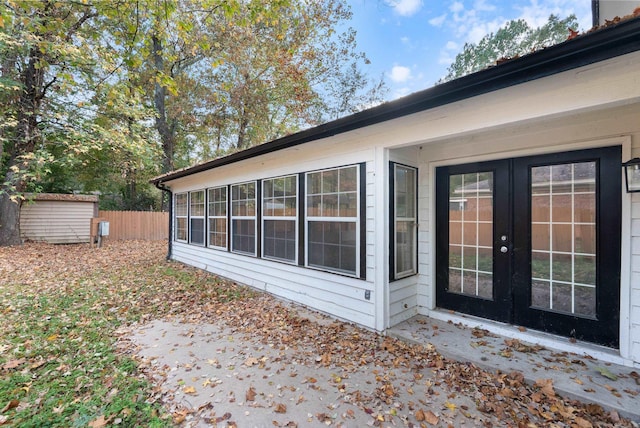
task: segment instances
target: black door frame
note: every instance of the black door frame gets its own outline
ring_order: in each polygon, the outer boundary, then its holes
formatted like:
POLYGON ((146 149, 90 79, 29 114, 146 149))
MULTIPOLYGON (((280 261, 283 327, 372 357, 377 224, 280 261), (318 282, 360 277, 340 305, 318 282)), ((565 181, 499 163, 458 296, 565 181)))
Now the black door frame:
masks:
MULTIPOLYGON (((502 244, 497 237, 504 235, 511 239, 511 228, 509 196, 511 192, 509 180, 510 167, 508 159, 494 161, 480 162, 436 168, 436 301, 449 309, 503 322, 509 322, 512 317, 512 307, 509 287, 511 271, 509 255, 501 253, 499 249, 502 244), (449 223, 448 219, 449 207, 448 200, 450 175, 472 173, 477 172, 494 172, 493 187, 494 206, 493 215, 493 268, 494 282, 493 299, 478 298, 460 294, 448 293, 443 284, 449 284, 448 258, 449 254, 449 223)), ((509 241, 503 244, 510 245, 509 241)))
POLYGON ((619 344, 621 230, 622 197, 621 168, 621 146, 600 148, 446 166, 436 168, 436 305, 445 308, 485 318, 524 326, 538 330, 618 348, 619 344), (533 166, 569 163, 595 161, 597 166, 596 183, 596 285, 596 318, 591 318, 531 308, 531 226, 530 171, 533 166), (493 247, 494 296, 492 300, 466 296, 447 292, 449 243, 449 176, 456 173, 495 171, 494 190, 494 224, 493 247), (509 250, 506 255, 498 251, 505 243, 497 239, 503 235, 508 237, 507 244, 509 250))
POLYGON ((595 161, 597 170, 596 179, 596 318, 591 318, 537 309, 531 305, 531 294, 529 285, 531 273, 531 201, 528 192, 515 192, 513 196, 514 214, 521 220, 514 223, 514 247, 513 251, 514 269, 513 285, 514 301, 514 323, 539 330, 596 343, 615 348, 619 347, 620 283, 622 190, 621 171, 621 146, 608 147, 519 158, 514 158, 513 179, 515 188, 531 188, 531 168, 540 165, 549 165, 566 163, 595 161))

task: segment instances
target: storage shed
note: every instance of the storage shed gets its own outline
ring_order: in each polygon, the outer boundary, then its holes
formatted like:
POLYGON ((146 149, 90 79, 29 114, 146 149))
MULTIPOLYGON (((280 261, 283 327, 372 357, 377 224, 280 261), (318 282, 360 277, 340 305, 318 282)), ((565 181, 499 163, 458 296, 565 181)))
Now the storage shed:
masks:
POLYGON ((20 225, 22 241, 36 241, 56 244, 85 243, 90 241, 90 220, 98 215, 98 197, 94 195, 50 194, 31 194, 26 196, 26 201, 22 203, 20 225))

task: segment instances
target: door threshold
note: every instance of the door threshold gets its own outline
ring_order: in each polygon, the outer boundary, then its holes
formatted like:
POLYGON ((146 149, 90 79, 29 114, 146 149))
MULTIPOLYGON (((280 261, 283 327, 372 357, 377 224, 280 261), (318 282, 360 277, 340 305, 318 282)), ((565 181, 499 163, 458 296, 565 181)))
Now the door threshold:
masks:
POLYGON ((493 334, 545 347, 556 351, 573 353, 578 355, 587 356, 608 363, 637 368, 640 364, 635 363, 631 360, 622 357, 619 353, 619 349, 606 347, 601 345, 569 338, 500 322, 442 309, 436 309, 428 312, 427 317, 454 324, 461 324, 469 328, 477 328, 486 330, 493 334))

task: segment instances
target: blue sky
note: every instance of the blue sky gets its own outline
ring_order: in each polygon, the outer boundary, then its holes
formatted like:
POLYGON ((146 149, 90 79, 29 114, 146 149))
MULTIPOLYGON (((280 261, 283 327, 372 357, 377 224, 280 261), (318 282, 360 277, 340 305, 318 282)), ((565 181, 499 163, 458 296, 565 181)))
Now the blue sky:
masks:
POLYGON ((446 73, 446 69, 466 42, 477 42, 485 35, 496 30, 509 20, 521 18, 536 27, 544 24, 551 13, 563 18, 573 13, 578 17, 581 30, 591 28, 591 0, 348 0, 354 14, 350 24, 357 32, 358 49, 366 53, 371 62, 367 70, 372 78, 383 75, 390 89, 386 99, 392 99, 430 87, 446 73))

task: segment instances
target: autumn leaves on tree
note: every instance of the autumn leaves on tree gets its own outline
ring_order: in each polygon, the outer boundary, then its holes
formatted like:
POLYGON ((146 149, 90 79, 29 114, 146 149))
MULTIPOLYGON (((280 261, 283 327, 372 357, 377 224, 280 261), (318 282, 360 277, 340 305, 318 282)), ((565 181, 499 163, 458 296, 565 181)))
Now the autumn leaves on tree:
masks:
POLYGON ((0 108, 3 120, 0 126, 0 245, 19 243, 19 206, 25 192, 100 191, 111 208, 146 209, 159 203, 158 195, 147 183, 150 176, 264 142, 381 101, 385 90, 383 83, 371 80, 361 69, 367 58, 356 50, 354 31, 337 32, 338 27, 350 17, 350 10, 344 1, 307 2, 301 0, 261 1, 174 1, 168 0, 63 2, 26 0, 0 3, 0 47, 2 63, 0 82, 0 108))

